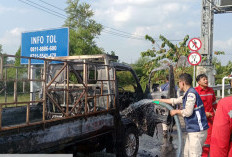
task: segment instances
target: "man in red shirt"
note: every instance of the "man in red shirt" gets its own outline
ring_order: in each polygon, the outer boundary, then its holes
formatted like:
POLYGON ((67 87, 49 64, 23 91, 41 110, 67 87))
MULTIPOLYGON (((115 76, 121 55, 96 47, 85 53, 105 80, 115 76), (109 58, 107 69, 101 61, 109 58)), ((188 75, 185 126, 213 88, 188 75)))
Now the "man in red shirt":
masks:
POLYGON ((231 96, 224 98, 219 101, 215 117, 211 136, 210 153, 210 157, 232 157, 232 141, 231 137, 232 129, 232 96, 231 96))
POLYGON ((206 114, 209 127, 207 134, 207 138, 203 147, 202 157, 208 157, 210 148, 211 135, 212 131, 213 122, 215 114, 215 111, 217 107, 216 99, 214 91, 212 88, 208 87, 208 78, 205 74, 201 74, 197 76, 196 81, 200 85, 195 88, 198 93, 200 96, 203 102, 206 114))

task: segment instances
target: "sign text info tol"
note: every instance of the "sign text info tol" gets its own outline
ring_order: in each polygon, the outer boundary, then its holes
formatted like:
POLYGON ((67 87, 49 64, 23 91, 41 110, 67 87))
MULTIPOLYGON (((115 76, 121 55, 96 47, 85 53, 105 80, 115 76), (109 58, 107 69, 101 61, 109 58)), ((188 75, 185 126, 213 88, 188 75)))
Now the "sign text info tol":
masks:
POLYGON ((55 57, 56 57, 57 46, 55 45, 51 45, 49 44, 56 44, 57 42, 56 35, 47 35, 45 39, 44 36, 31 37, 31 44, 32 46, 30 48, 30 53, 31 51, 30 57, 40 58, 55 57), (44 53, 45 52, 51 52, 49 53, 44 53), (42 52, 42 53, 38 53, 38 52, 42 52), (45 45, 43 46, 41 46, 41 45, 45 45), (47 46, 49 45, 50 45, 51 46, 47 46), (39 45, 40 45, 39 47, 38 45, 39 45))

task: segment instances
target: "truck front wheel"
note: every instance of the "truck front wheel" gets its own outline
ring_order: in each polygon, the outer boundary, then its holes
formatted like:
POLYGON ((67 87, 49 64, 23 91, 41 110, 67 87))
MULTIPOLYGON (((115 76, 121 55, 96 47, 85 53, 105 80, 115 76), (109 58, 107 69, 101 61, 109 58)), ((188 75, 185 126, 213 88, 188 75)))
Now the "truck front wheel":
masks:
POLYGON ((124 135, 123 142, 123 156, 128 157, 136 157, 138 151, 139 145, 139 137, 137 128, 133 126, 132 126, 128 128, 127 128, 124 135))

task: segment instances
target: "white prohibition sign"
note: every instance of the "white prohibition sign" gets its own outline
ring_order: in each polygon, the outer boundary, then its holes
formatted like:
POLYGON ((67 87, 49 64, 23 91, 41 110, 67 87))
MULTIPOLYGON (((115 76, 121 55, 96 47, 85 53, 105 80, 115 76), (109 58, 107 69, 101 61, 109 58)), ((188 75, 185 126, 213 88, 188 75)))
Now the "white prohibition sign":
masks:
POLYGON ((200 50, 200 49, 202 45, 201 41, 199 40, 201 39, 195 38, 194 38, 190 40, 188 46, 191 51, 196 51, 200 50))
POLYGON ((192 65, 198 65, 201 61, 202 57, 201 59, 201 55, 197 52, 193 52, 189 54, 188 58, 188 62, 192 65))

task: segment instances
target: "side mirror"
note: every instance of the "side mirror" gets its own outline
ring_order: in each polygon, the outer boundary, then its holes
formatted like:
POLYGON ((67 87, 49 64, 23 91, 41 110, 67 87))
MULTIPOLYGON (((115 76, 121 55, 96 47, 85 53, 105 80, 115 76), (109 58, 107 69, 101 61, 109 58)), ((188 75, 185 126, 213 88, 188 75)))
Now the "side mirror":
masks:
POLYGON ((159 91, 158 86, 159 88, 159 84, 154 83, 152 86, 152 91, 154 92, 159 91))

